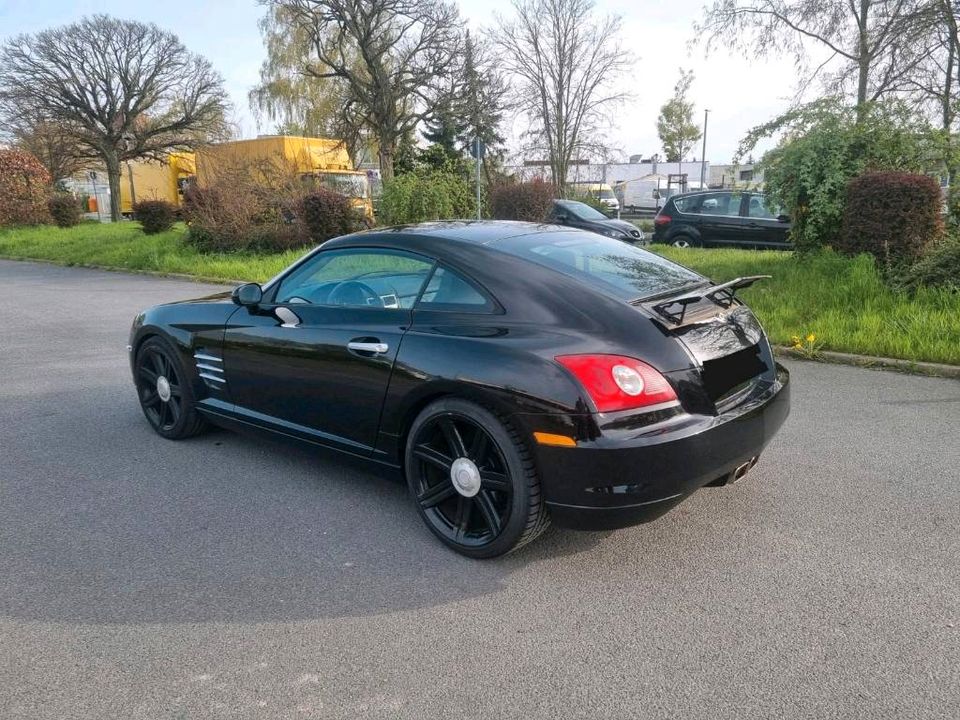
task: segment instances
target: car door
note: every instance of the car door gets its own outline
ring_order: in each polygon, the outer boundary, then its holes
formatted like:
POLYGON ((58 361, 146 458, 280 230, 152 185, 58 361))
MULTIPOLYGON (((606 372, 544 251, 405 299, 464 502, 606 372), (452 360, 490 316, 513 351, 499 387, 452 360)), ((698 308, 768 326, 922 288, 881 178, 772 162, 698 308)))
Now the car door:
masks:
POLYGON ((759 246, 785 246, 789 244, 788 236, 790 224, 779 210, 768 205, 766 196, 760 193, 751 193, 746 196, 745 209, 744 237, 747 242, 759 246))
POLYGON ((223 356, 227 383, 238 414, 247 421, 348 450, 367 453, 375 444, 380 412, 402 337, 410 323, 412 308, 434 264, 429 258, 389 249, 357 248, 320 251, 289 273, 265 293, 265 301, 255 308, 242 307, 230 317, 224 334, 223 356))
POLYGON ((743 219, 740 214, 743 193, 734 191, 720 191, 701 195, 699 206, 699 227, 702 241, 704 245, 732 245, 743 244, 743 219))

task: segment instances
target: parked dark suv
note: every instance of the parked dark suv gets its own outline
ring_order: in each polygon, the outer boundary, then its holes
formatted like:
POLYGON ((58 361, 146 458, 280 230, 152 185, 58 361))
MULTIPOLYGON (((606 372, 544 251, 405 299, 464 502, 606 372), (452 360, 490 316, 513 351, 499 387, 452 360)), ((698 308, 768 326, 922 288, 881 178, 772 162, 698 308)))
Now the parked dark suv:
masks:
POLYGON ((777 209, 770 206, 764 194, 756 192, 723 190, 686 193, 671 197, 657 215, 654 221, 653 242, 669 244, 680 247, 719 246, 763 247, 783 248, 790 246, 788 236, 791 225, 788 218, 777 209))

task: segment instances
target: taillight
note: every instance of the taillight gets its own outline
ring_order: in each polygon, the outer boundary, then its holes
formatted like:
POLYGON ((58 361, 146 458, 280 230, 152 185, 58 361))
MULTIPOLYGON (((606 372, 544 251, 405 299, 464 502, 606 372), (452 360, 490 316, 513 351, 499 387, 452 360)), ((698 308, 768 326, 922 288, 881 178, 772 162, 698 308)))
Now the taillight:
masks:
POLYGON ((654 219, 654 224, 657 226, 663 226, 669 224, 671 221, 671 217, 667 215, 662 214, 658 214, 654 219))
POLYGON ((662 374, 648 364, 636 359, 617 355, 601 354, 560 355, 555 359, 572 373, 582 385, 600 412, 609 412, 677 402, 676 393, 662 374))

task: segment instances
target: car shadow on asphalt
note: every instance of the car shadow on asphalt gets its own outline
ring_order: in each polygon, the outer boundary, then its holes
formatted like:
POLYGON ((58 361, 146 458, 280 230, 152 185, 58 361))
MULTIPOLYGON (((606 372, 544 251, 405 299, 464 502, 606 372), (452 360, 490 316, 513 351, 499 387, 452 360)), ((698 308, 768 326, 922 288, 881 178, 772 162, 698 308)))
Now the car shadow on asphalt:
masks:
POLYGON ((0 541, 6 550, 0 558, 0 614, 32 620, 93 623, 268 622, 369 615, 442 605, 505 590, 512 572, 536 563, 589 550, 609 534, 549 531, 536 542, 505 558, 483 561, 465 559, 438 543, 421 522, 398 473, 331 453, 218 430, 184 442, 165 441, 150 431, 134 403, 120 402, 107 406, 96 423, 77 422, 68 398, 59 411, 43 416, 41 432, 22 433, 9 423, 0 430, 0 439, 18 460, 0 492, 0 541))

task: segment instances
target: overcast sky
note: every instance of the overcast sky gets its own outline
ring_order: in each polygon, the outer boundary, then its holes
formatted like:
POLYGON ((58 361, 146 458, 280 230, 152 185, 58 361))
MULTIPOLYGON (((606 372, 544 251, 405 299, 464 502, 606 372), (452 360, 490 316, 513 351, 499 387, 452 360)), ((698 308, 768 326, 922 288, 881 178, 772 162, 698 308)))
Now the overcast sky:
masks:
MULTIPOLYGON (((785 109, 793 92, 795 72, 791 59, 749 60, 717 49, 708 58, 702 47, 687 47, 694 37, 693 22, 701 16, 703 0, 675 0, 669 3, 645 1, 630 3, 597 0, 597 12, 617 12, 624 17, 624 42, 637 58, 630 76, 619 80, 635 94, 633 100, 621 108, 607 135, 608 142, 628 155, 662 153, 654 124, 660 107, 672 93, 680 67, 693 70, 696 78, 691 92, 696 104, 696 122, 702 122, 704 108, 710 108, 707 157, 712 163, 728 162, 745 131, 785 109)), ((246 101, 247 91, 258 82, 258 70, 264 54, 257 24, 265 9, 254 0, 195 0, 184 2, 145 2, 138 0, 0 0, 0 38, 62 24, 97 11, 121 17, 153 22, 177 34, 188 48, 207 57, 223 75, 243 134, 251 138, 259 131, 246 101)), ((509 0, 460 0, 461 13, 475 30, 493 23, 493 13, 509 14, 509 0)))

